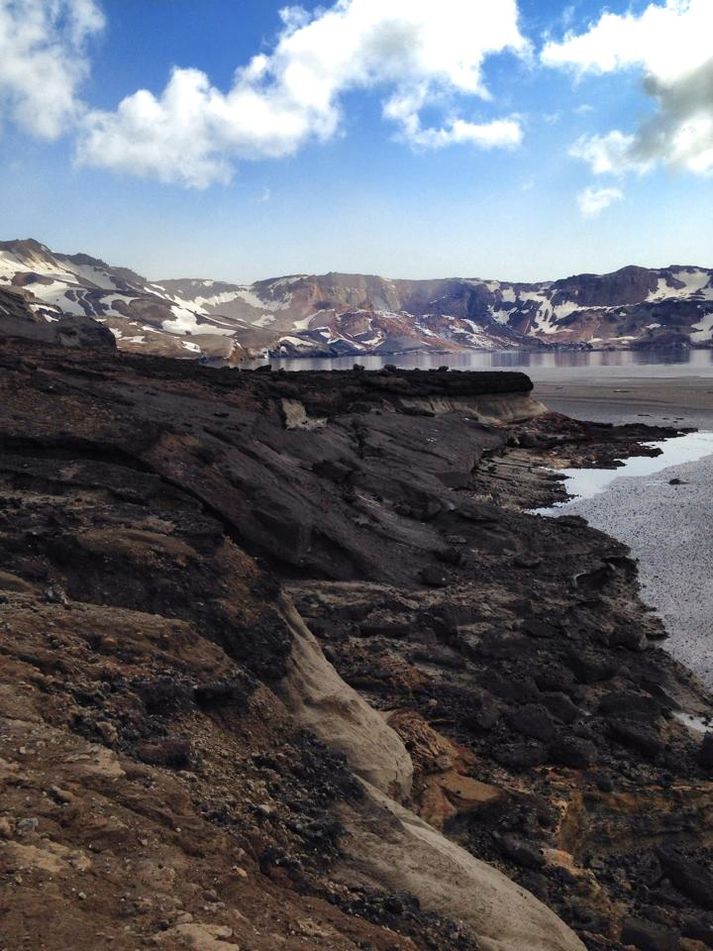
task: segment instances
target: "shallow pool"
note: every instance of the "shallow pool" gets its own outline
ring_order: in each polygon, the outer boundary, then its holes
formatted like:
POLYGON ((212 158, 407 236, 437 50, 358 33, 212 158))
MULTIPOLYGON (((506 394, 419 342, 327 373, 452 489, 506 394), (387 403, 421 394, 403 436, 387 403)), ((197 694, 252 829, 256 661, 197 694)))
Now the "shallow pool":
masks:
POLYGON ((643 456, 635 456, 625 460, 622 466, 614 469, 594 469, 573 468, 558 471, 566 477, 565 488, 573 498, 550 507, 536 510, 538 514, 553 515, 564 514, 564 510, 581 500, 591 498, 604 491, 617 479, 649 476, 669 467, 698 460, 713 454, 713 432, 704 431, 692 433, 660 441, 645 443, 645 445, 661 449, 661 453, 655 457, 643 456))

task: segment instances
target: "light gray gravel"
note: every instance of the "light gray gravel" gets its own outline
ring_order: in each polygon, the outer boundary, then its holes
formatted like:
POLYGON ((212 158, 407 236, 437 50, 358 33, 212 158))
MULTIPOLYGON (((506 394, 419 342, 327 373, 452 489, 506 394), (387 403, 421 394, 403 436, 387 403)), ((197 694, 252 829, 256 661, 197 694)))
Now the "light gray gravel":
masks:
POLYGON ((631 548, 633 556, 638 559, 644 600, 657 610, 671 636, 662 646, 695 673, 708 687, 713 688, 713 454, 702 459, 661 470, 654 475, 616 479, 607 489, 594 497, 575 501, 560 510, 560 514, 577 514, 583 516, 595 527, 621 540, 631 548), (669 485, 671 478, 683 479, 687 485, 669 485))

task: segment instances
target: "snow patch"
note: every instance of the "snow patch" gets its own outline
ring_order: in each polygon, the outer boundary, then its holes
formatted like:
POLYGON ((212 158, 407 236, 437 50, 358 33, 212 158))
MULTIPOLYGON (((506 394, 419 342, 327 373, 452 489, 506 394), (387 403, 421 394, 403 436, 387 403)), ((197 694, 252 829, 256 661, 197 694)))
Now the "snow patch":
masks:
POLYGON ((698 323, 693 325, 690 337, 691 341, 696 342, 708 342, 711 338, 711 332, 713 329, 713 311, 702 318, 698 323))

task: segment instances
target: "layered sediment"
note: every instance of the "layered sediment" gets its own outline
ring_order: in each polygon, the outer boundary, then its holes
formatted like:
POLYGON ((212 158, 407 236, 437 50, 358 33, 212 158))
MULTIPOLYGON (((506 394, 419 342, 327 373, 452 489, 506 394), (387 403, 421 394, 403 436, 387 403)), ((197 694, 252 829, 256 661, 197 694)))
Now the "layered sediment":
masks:
POLYGON ((610 459, 665 431, 586 424, 547 413, 522 374, 239 372, 123 355, 67 351, 11 341, 0 346, 0 718, 0 870, 8 897, 0 905, 0 933, 10 948, 41 939, 47 949, 104 947, 470 949, 511 951, 665 947, 710 941, 713 924, 704 886, 711 873, 711 751, 673 715, 677 709, 704 710, 710 700, 701 686, 655 645, 664 630, 638 598, 636 570, 624 546, 575 519, 546 520, 522 511, 563 491, 542 464, 610 459))

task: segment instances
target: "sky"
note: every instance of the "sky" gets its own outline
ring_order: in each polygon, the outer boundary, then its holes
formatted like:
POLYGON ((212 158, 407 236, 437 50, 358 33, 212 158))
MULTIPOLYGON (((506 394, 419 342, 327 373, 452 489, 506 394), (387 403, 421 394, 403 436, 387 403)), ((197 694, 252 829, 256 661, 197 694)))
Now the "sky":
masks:
POLYGON ((459 276, 534 281, 625 266, 713 265, 713 0, 491 0, 327 0, 299 5, 260 0, 0 0, 0 240, 31 236, 62 252, 84 252, 156 279, 187 276, 246 282, 286 274, 343 271, 406 278, 459 276))

